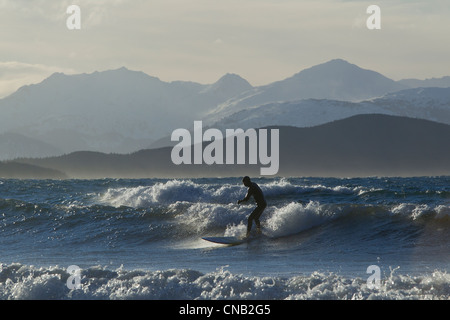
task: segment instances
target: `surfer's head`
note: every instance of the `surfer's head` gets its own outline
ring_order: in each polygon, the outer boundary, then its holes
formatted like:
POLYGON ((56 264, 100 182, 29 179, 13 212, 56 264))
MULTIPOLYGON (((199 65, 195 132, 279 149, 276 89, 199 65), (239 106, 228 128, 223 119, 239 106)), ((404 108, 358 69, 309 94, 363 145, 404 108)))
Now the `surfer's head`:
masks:
POLYGON ((245 176, 242 181, 245 186, 249 187, 251 183, 250 177, 246 176, 245 176))

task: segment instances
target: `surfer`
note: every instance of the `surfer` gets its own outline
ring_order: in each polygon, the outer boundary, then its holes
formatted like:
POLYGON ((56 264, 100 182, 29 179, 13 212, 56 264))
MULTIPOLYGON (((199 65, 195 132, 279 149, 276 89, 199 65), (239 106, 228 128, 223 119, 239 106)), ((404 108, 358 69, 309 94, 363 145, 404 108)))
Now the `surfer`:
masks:
POLYGON ((242 181, 244 185, 249 189, 244 199, 238 200, 238 204, 248 201, 252 195, 256 202, 257 206, 253 211, 248 218, 247 233, 246 237, 249 237, 252 225, 254 219, 257 229, 257 233, 261 233, 261 228, 259 219, 265 208, 266 208, 267 204, 262 191, 258 185, 250 180, 249 176, 245 176, 242 181))

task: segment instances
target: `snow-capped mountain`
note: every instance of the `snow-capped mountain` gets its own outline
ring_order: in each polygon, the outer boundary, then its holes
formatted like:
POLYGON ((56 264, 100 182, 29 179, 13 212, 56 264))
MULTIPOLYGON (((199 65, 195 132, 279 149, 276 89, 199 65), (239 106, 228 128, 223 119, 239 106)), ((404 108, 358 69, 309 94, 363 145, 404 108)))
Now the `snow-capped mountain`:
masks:
MULTIPOLYGON (((286 79, 263 86, 253 87, 246 80, 235 74, 227 74, 211 85, 185 81, 165 82, 139 71, 132 71, 125 68, 88 74, 68 75, 56 73, 40 83, 23 87, 10 96, 0 100, 0 159, 9 159, 14 156, 29 157, 53 156, 76 151, 98 151, 108 153, 128 153, 149 147, 152 143, 170 135, 175 128, 192 128, 193 120, 203 120, 205 126, 214 126, 218 128, 254 128, 272 125, 307 127, 325 123, 359 114, 379 113, 421 118, 450 124, 450 88, 425 88, 407 89, 405 82, 396 82, 376 72, 364 69, 340 59, 336 59, 304 70, 286 79)), ((440 83, 445 85, 445 76, 440 83)))
POLYGON ((336 59, 304 70, 284 80, 250 90, 235 98, 222 104, 210 112, 207 118, 210 122, 215 122, 219 119, 245 109, 274 102, 280 102, 293 101, 303 99, 326 99, 344 101, 358 101, 382 96, 387 93, 409 88, 406 86, 398 83, 376 72, 363 69, 342 59, 336 59))
POLYGON ((246 129, 277 125, 303 127, 310 127, 361 114, 385 114, 430 120, 450 125, 450 88, 417 88, 404 90, 387 94, 383 97, 359 102, 351 102, 321 99, 308 99, 296 101, 271 103, 256 107, 242 110, 225 117, 212 124, 212 127, 223 128, 233 127, 246 129))
POLYGON ((121 69, 89 74, 71 75, 56 73, 38 84, 23 87, 10 96, 0 100, 0 132, 14 132, 43 141, 66 153, 81 150, 124 153, 134 151, 148 146, 150 142, 170 133, 176 128, 189 126, 193 121, 202 117, 205 112, 214 106, 250 88, 250 84, 239 76, 227 74, 215 83, 210 85, 179 81, 167 83, 143 73, 121 68, 121 69))

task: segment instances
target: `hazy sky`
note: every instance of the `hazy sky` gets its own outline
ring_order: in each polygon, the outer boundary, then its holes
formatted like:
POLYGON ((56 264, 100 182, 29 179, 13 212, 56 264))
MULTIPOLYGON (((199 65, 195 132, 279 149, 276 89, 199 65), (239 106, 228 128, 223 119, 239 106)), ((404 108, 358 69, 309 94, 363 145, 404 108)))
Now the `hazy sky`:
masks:
POLYGON ((338 57, 365 68, 377 71, 395 80, 406 78, 422 79, 450 75, 450 0, 184 0, 0 0, 0 98, 26 84, 37 83, 54 72, 75 73, 88 73, 122 67, 145 72, 164 81, 190 80, 202 83, 213 83, 226 73, 236 73, 247 79, 252 85, 260 85, 284 79, 306 68, 338 57), (81 30, 68 30, 66 9, 71 3, 81 7, 81 30), (375 4, 381 8, 381 30, 367 30, 367 6, 375 4))

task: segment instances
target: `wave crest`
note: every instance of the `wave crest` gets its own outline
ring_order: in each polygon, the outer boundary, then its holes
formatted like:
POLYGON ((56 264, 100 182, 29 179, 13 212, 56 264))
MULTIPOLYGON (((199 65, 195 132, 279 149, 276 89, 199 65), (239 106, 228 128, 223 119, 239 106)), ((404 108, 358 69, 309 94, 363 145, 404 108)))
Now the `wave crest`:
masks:
POLYGON ((336 213, 332 211, 328 210, 327 206, 320 205, 318 202, 311 201, 305 205, 293 202, 286 205, 278 209, 275 209, 272 215, 266 220, 265 224, 268 234, 272 237, 280 237, 299 233, 322 224, 336 217, 336 213))
POLYGON ((276 277, 247 276, 232 273, 223 267, 213 272, 205 273, 189 269, 171 269, 159 271, 133 270, 125 270, 121 268, 110 270, 99 266, 82 269, 80 273, 81 289, 71 290, 67 287, 68 274, 66 269, 59 267, 39 268, 18 264, 3 265, 0 274, 0 298, 4 300, 9 299, 24 300, 28 299, 41 300, 50 299, 67 300, 71 299, 82 300, 90 300, 147 299, 152 300, 171 299, 178 300, 211 299, 222 300, 226 299, 293 300, 313 299, 338 300, 392 299, 433 299, 448 300, 450 296, 450 274, 438 270, 426 275, 414 276, 391 274, 383 280, 379 289, 369 289, 365 279, 357 278, 348 278, 333 273, 325 274, 316 271, 309 275, 299 275, 286 278, 276 277))

